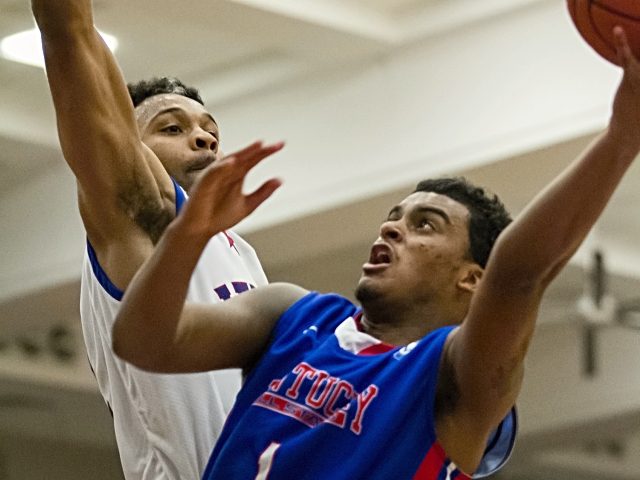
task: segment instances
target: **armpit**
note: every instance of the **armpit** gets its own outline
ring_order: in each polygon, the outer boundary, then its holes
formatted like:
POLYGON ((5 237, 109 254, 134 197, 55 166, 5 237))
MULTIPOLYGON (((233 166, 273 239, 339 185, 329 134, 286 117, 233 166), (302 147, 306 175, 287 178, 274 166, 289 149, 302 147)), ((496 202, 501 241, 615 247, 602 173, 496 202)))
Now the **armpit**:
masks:
POLYGON ((146 192, 144 186, 139 185, 134 181, 121 190, 119 197, 119 202, 126 213, 134 222, 137 225, 148 234, 153 243, 156 244, 163 232, 175 217, 176 212, 174 203, 167 198, 157 195, 153 195, 146 192))

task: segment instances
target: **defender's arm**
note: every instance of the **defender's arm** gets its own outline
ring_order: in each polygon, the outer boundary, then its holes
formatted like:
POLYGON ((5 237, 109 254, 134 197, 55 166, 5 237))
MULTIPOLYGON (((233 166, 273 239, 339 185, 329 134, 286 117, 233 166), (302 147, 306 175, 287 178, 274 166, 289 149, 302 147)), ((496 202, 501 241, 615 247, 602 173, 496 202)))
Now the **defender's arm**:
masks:
POLYGON ((157 158, 140 140, 132 103, 122 76, 113 56, 94 27, 90 0, 32 0, 32 9, 41 34, 48 78, 57 118, 58 132, 64 156, 78 181, 80 207, 88 236, 100 253, 135 227, 132 219, 138 214, 141 205, 158 216, 158 220, 167 223, 171 218, 162 218, 165 213, 173 211, 174 193, 170 179, 157 158))
POLYGON ((216 305, 185 305, 187 290, 193 270, 210 237, 232 226, 245 217, 272 194, 281 182, 271 179, 250 195, 242 194, 242 183, 248 171, 261 160, 282 148, 282 144, 267 146, 257 143, 209 167, 198 181, 182 214, 169 226, 149 259, 135 276, 126 293, 113 330, 113 349, 119 356, 141 368, 163 372, 189 372, 234 367, 249 368, 265 347, 275 322, 288 307, 307 292, 303 289, 289 284, 275 284, 253 290, 216 305))

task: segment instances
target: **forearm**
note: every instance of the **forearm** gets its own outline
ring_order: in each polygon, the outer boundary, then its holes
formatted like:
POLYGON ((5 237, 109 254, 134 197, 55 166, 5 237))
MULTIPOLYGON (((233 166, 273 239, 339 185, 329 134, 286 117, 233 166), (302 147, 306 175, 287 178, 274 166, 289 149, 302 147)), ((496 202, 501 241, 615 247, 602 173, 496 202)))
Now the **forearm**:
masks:
POLYGON ((32 0, 31 5, 32 11, 39 29, 48 39, 54 40, 56 37, 67 36, 72 32, 77 31, 82 29, 87 30, 93 28, 93 18, 91 4, 91 0, 32 0))
POLYGON ((48 80, 57 118, 58 133, 64 157, 78 179, 81 189, 96 197, 109 200, 114 198, 113 186, 134 178, 148 176, 147 172, 137 172, 134 176, 134 168, 139 167, 144 154, 137 130, 134 112, 124 79, 112 54, 94 27, 90 0, 32 0, 33 12, 41 32, 48 80))
POLYGON ((173 222, 167 229, 157 246, 154 253, 138 272, 128 287, 113 329, 113 347, 116 354, 142 368, 154 368, 163 354, 170 351, 177 337, 181 313, 183 309, 192 272, 208 239, 204 237, 187 237, 181 229, 178 222, 173 222))
POLYGON ((512 285, 522 282, 548 282, 560 266, 570 258, 583 240, 603 210, 621 179, 637 154, 636 146, 618 139, 608 130, 596 139, 594 143, 552 183, 542 191, 501 236, 496 246, 491 263, 499 265, 498 271, 505 273, 504 278, 512 285))

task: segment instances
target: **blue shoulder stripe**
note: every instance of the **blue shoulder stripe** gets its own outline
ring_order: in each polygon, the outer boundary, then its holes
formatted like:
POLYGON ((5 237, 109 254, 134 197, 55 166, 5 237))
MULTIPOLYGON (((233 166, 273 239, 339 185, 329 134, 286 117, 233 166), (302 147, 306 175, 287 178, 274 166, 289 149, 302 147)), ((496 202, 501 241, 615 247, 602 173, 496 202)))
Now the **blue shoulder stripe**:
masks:
POLYGON ((174 186, 175 192, 176 215, 179 213, 186 199, 186 195, 184 190, 178 184, 175 179, 171 178, 172 181, 174 186))
POLYGON ((88 255, 94 275, 100 284, 110 296, 119 301, 121 301, 124 292, 113 284, 104 271, 99 263, 96 253, 89 240, 87 238, 87 251, 88 255))

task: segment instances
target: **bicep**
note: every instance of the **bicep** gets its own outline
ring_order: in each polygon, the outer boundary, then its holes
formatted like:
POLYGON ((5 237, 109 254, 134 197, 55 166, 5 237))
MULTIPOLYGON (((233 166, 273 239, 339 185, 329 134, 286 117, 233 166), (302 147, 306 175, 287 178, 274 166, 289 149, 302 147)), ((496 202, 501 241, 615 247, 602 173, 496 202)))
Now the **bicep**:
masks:
POLYGON ((169 372, 190 372, 205 371, 229 368, 247 368, 253 366, 266 347, 271 337, 272 331, 281 315, 294 303, 308 292, 304 289, 290 284, 273 284, 251 290, 221 303, 211 304, 185 304, 176 333, 175 341, 158 366, 158 370, 169 372))
POLYGON ((497 425, 513 405, 520 390, 523 373, 524 358, 533 334, 543 287, 534 284, 517 287, 492 276, 488 270, 486 274, 472 300, 468 314, 462 325, 454 334, 446 353, 446 360, 451 363, 460 396, 460 407, 488 428, 497 425))

